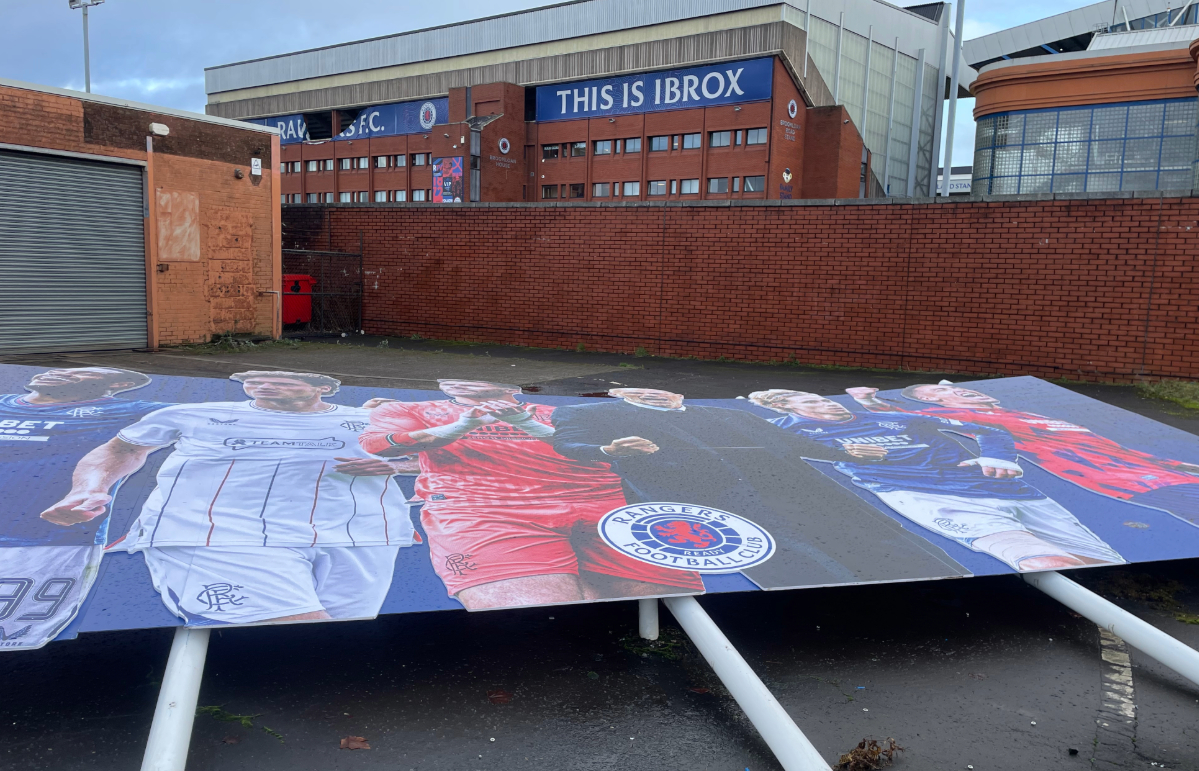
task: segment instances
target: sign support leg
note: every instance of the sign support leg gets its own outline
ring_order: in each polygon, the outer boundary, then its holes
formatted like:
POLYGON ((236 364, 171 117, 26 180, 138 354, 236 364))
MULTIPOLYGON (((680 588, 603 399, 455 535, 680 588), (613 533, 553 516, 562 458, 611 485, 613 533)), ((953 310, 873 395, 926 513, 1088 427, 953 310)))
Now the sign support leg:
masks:
POLYGON ((663 601, 763 738, 782 766, 787 771, 828 771, 829 766, 783 708, 698 603, 693 596, 667 597, 663 601))
POLYGON ((653 641, 659 638, 659 618, 658 599, 638 599, 639 621, 639 634, 643 639, 653 641))
POLYGON ((184 771, 187 757, 211 630, 180 627, 176 630, 166 666, 142 765, 140 771, 184 771))
POLYGON ((1195 684, 1199 686, 1199 652, 1057 572, 1023 573, 1024 580, 1101 627, 1106 629, 1195 684))

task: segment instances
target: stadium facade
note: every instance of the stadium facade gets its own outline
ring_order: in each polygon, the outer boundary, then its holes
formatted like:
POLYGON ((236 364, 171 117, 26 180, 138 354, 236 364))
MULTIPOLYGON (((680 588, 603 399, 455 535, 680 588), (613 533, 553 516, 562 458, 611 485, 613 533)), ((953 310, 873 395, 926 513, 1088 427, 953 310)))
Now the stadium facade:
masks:
POLYGON ((1196 86, 1199 82, 1196 62, 1199 52, 1199 4, 1149 0, 1104 2, 965 42, 963 55, 980 72, 971 89, 975 95, 976 138, 972 185, 974 194, 1011 194, 1183 190, 1199 187, 1196 86))
MULTIPOLYGON (((952 69, 948 6, 942 2, 903 8, 878 0, 583 0, 499 16, 206 69, 207 113, 276 126, 282 131, 283 203, 435 201, 589 201, 836 198, 931 195, 942 107, 952 69)), ((960 93, 966 94, 975 73, 966 65, 960 67, 960 93)))

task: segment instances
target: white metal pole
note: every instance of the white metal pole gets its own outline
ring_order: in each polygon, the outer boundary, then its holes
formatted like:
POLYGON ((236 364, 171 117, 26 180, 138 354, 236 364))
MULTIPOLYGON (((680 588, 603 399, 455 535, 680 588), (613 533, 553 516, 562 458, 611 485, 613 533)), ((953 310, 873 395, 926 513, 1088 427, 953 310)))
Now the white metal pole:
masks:
POLYGON ((805 7, 805 38, 803 50, 803 76, 805 88, 807 87, 809 48, 809 40, 811 33, 811 0, 807 0, 805 7))
POLYGON ((85 75, 85 87, 86 93, 91 93, 90 78, 90 61, 89 44, 88 21, 88 5, 84 4, 82 7, 83 25, 83 31, 85 75))
POLYGON ((639 635, 644 639, 653 641, 659 638, 659 618, 658 599, 638 599, 639 621, 639 635))
POLYGON ((1199 686, 1199 652, 1060 574, 1055 572, 1023 573, 1025 581, 1102 627, 1199 686))
POLYGON ((886 149, 884 161, 885 169, 883 183, 885 196, 891 196, 890 186, 892 143, 892 138, 898 58, 898 37, 895 37, 890 87, 890 95, 888 108, 886 138, 885 136, 886 149))
POLYGON ((911 121, 910 142, 906 193, 909 198, 916 195, 915 187, 919 149, 920 128, 922 121, 923 86, 925 75, 925 48, 918 49, 911 121))
POLYGON ((179 627, 176 631, 167 663, 141 768, 142 771, 184 771, 190 742, 210 633, 207 628, 193 629, 179 627))
POLYGON ((961 40, 963 33, 965 0, 957 0, 955 30, 953 42, 953 59, 951 67, 951 78, 948 121, 946 137, 942 195, 946 197, 950 196, 950 180, 952 172, 952 161, 959 79, 959 70, 961 58, 961 40))
POLYGON ((865 60, 865 73, 862 96, 863 108, 860 131, 864 139, 867 135, 868 103, 869 99, 869 91, 871 71, 871 59, 873 44, 873 25, 868 28, 868 35, 867 48, 865 60))
POLYGON ((785 771, 828 771, 829 765, 815 748, 698 603, 693 596, 667 598, 663 600, 692 642, 696 646, 773 752, 785 771))
POLYGON ((844 12, 839 14, 837 42, 835 56, 833 94, 834 104, 840 104, 839 96, 841 61, 843 36, 844 28, 844 12))
POLYGON ((938 43, 940 49, 939 53, 937 73, 937 80, 935 88, 935 109, 933 131, 933 142, 930 159, 930 176, 927 189, 927 196, 936 197, 936 179, 938 162, 941 156, 942 121, 945 94, 946 62, 948 47, 948 21, 947 10, 944 6, 939 26, 938 43))

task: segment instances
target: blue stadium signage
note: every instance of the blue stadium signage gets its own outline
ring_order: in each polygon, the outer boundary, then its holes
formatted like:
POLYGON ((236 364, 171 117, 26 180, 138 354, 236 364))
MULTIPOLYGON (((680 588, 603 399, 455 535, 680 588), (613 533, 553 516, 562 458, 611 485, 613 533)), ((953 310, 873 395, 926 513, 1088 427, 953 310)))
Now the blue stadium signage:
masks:
POLYGON ((412 134, 430 130, 435 125, 448 123, 448 97, 427 100, 387 104, 364 108, 355 120, 333 140, 340 140, 412 134))
POLYGON ((537 121, 550 121, 644 113, 769 100, 772 94, 773 60, 769 57, 758 59, 682 69, 537 87, 537 121))

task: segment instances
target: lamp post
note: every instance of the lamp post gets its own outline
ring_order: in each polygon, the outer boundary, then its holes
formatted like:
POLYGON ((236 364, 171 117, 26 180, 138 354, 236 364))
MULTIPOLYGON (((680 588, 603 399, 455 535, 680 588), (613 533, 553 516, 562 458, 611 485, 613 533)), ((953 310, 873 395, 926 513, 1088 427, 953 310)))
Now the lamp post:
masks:
POLYGON ((89 7, 102 4, 105 0, 68 0, 71 10, 82 8, 83 18, 83 33, 84 55, 85 79, 85 89, 87 93, 91 93, 90 78, 90 61, 89 46, 88 23, 88 11, 89 7))

